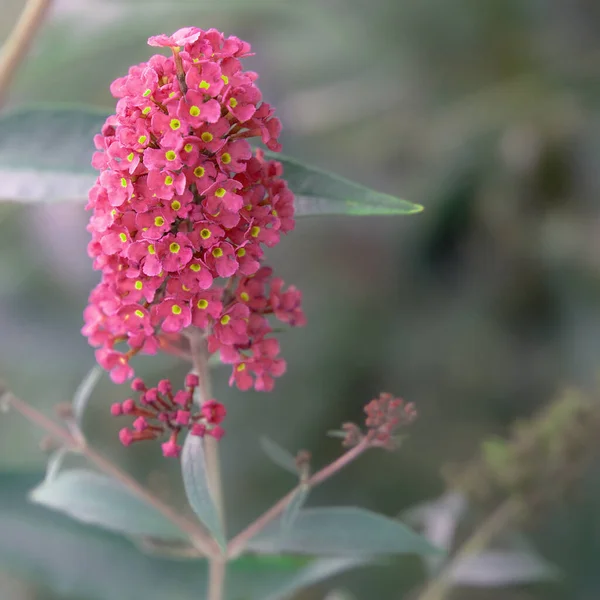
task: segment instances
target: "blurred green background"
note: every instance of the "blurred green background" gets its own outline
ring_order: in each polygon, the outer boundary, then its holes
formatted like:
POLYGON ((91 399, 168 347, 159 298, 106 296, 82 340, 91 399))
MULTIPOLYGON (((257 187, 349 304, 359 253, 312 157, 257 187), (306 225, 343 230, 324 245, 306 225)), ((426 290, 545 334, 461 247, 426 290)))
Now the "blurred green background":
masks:
MULTIPOLYGON (((292 450, 310 448, 317 466, 339 454, 339 443, 324 436, 344 421, 360 419, 363 404, 384 389, 416 403, 421 416, 399 454, 372 453, 312 494, 310 504, 358 504, 391 515, 442 492, 441 465, 471 458, 484 434, 503 433, 515 418, 529 415, 568 386, 595 387, 600 353, 600 37, 600 4, 595 0, 249 0, 58 0, 10 94, 11 107, 30 102, 86 102, 110 109, 109 83, 131 64, 148 58, 147 36, 189 25, 216 27, 250 41, 257 55, 244 64, 260 73, 261 88, 284 122, 284 152, 382 190, 425 205, 425 212, 412 218, 308 218, 269 255, 280 276, 302 289, 309 327, 281 335, 289 369, 272 394, 243 393, 227 388, 228 371, 215 370, 216 395, 229 406, 228 434, 222 445, 230 526, 235 531, 294 484, 261 453, 257 439, 264 434, 292 450)), ((82 205, 0 206, 0 375, 19 396, 46 410, 70 396, 95 359, 79 331, 87 294, 97 279, 86 253, 86 215, 82 205)), ((462 591, 455 597, 479 599, 594 599, 600 597, 600 494, 592 473, 574 496, 540 517, 531 534, 541 553, 562 569, 565 578, 557 585, 462 591)), ((159 447, 118 448, 107 406, 129 394, 104 378, 94 395, 86 421, 92 440, 175 503, 181 498, 176 465, 159 458, 159 447)), ((326 588, 341 584, 363 599, 401 600, 422 573, 416 561, 397 560, 394 567, 362 570, 303 594, 302 599, 322 598, 326 588)), ((37 445, 41 435, 14 416, 0 419, 0 460, 2 468, 39 472, 46 460, 37 445)), ((4 600, 59 598, 6 574, 0 576, 0 597, 4 600)), ((151 358, 137 363, 141 372, 152 377, 184 372, 185 366, 172 359, 151 358)), ((0 38, 7 35, 24 2, 1 0, 0 38)))

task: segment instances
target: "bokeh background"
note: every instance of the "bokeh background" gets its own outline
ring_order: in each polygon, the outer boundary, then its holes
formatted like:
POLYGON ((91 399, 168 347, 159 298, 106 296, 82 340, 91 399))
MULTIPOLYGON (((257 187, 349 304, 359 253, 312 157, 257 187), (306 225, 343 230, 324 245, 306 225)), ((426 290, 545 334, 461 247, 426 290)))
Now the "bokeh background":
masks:
MULTIPOLYGON (((373 453, 313 493, 311 504, 358 504, 392 515, 443 492, 442 465, 471 458, 483 435, 505 432, 510 423, 546 404, 566 386, 595 388, 600 355, 600 4, 595 0, 300 0, 58 0, 10 94, 11 107, 31 102, 85 102, 110 109, 109 82, 149 55, 146 37, 186 26, 217 27, 250 41, 257 54, 245 64, 260 73, 261 88, 284 122, 284 152, 377 188, 425 205, 423 214, 404 218, 307 218, 271 254, 270 260, 284 279, 302 289, 309 326, 280 336, 290 367, 272 394, 243 393, 227 388, 227 370, 214 370, 216 395, 229 406, 228 435, 222 445, 231 530, 238 529, 294 483, 262 454, 258 439, 265 434, 291 450, 309 448, 317 465, 336 457, 340 443, 324 435, 344 421, 360 419, 363 403, 385 389, 416 403, 421 416, 399 454, 373 453)), ((95 360, 79 331, 87 294, 97 279, 86 253, 86 214, 82 205, 0 206, 0 375, 18 395, 45 410, 69 397, 95 360)), ((541 553, 564 571, 557 584, 459 592, 459 598, 523 600, 548 599, 591 600, 600 596, 600 495, 592 471, 571 498, 540 516, 530 534, 541 553)), ((87 426, 93 441, 174 502, 181 500, 176 466, 160 459, 158 447, 119 449, 107 407, 129 393, 103 378, 88 409, 87 426)), ((361 599, 401 600, 423 573, 416 561, 398 560, 390 568, 363 569, 305 593, 301 598, 318 599, 331 586, 345 587, 361 599)), ((0 464, 3 470, 42 471, 45 459, 38 447, 40 433, 13 416, 0 419, 0 464)), ((63 600, 6 572, 0 576, 0 597, 6 600, 63 600)), ((138 361, 140 372, 155 377, 185 372, 185 366, 170 357, 138 361)), ((6 36, 22 7, 22 0, 0 0, 0 38, 6 36)))

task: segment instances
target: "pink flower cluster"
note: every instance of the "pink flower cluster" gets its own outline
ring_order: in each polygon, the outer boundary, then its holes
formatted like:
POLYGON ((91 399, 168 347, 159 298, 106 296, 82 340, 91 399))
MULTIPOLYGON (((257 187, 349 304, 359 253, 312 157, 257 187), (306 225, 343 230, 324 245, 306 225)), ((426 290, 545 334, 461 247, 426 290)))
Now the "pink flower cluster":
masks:
POLYGON ((405 403, 402 399, 393 397, 390 393, 381 393, 379 397, 370 401, 364 408, 366 415, 365 425, 367 429, 365 433, 355 423, 345 423, 342 427, 345 434, 343 445, 347 447, 355 446, 365 440, 371 445, 391 449, 395 448, 397 444, 396 433, 401 426, 409 424, 415 420, 417 414, 413 403, 405 403))
MULTIPOLYGON (((270 150, 279 150, 280 123, 270 105, 261 100, 256 73, 242 70, 240 58, 248 56, 251 46, 235 37, 225 38, 219 31, 185 28, 172 35, 149 38, 149 45, 171 48, 172 56, 155 55, 112 83, 111 92, 117 99, 116 114, 109 117, 96 139, 93 166, 101 172, 89 195, 88 209, 94 210, 88 228, 93 237, 87 249, 103 279, 91 293, 82 331, 96 349, 96 358, 118 384, 135 375, 129 359, 137 353, 154 354, 165 345, 165 340, 196 326, 205 332, 210 353, 219 351, 222 361, 233 366, 230 382, 242 389, 270 390, 286 367, 268 319, 269 315, 294 327, 305 323, 299 291, 272 276, 272 270, 262 265, 264 246, 276 246, 281 236, 294 228, 294 198, 282 176, 281 163, 267 159, 261 150, 252 151, 247 138, 259 137, 270 150)), ((136 433, 149 436, 147 428, 136 433)))
POLYGON ((156 439, 170 431, 169 440, 161 445, 165 457, 179 457, 181 450, 178 440, 182 430, 189 430, 190 434, 201 437, 209 435, 219 440, 225 433, 220 425, 226 414, 226 408, 215 400, 205 401, 200 407, 196 407, 193 400, 194 392, 200 383, 196 374, 188 374, 185 383, 186 388, 173 393, 171 383, 167 380, 161 380, 156 388, 147 388, 142 379, 134 379, 131 388, 140 393, 138 404, 132 398, 112 405, 111 412, 113 416, 129 415, 135 418, 132 429, 124 428, 120 430, 119 438, 126 447, 137 441, 156 439))

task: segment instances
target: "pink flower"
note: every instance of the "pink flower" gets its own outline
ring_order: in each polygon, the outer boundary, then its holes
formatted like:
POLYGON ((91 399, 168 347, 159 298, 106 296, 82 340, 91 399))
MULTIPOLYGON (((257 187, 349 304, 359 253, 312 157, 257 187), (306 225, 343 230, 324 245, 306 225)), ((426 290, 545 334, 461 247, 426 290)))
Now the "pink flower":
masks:
POLYGON ((178 332, 191 324, 191 311, 188 303, 182 302, 174 298, 167 298, 153 308, 153 315, 157 321, 161 322, 162 330, 168 333, 178 332))
MULTIPOLYGON (((101 171, 88 196, 87 209, 93 211, 87 228, 92 237, 87 249, 95 269, 101 271, 101 281, 90 294, 82 332, 97 349, 97 361, 120 383, 135 375, 129 361, 137 353, 150 354, 184 345, 177 341, 183 329, 201 328, 211 350, 220 352, 221 360, 233 365, 232 381, 241 388, 269 389, 286 367, 266 316, 271 314, 290 325, 304 324, 299 292, 293 286, 284 291, 282 285, 263 264, 265 247, 274 246, 294 225, 293 196, 284 180, 281 164, 250 148, 249 138, 258 137, 271 149, 277 149, 280 124, 256 85, 258 74, 243 69, 240 59, 250 55, 250 45, 235 37, 226 37, 215 29, 184 28, 171 35, 150 37, 150 45, 171 48, 171 55, 156 54, 113 82, 110 89, 117 100, 115 114, 108 118, 94 139, 93 167, 101 171)), ((222 436, 220 425, 192 408, 190 388, 173 393, 163 382, 154 390, 141 389, 140 404, 127 402, 127 410, 114 408, 135 417, 131 428, 121 431, 122 442, 129 444, 171 432, 162 449, 166 455, 177 456, 181 445, 174 430, 188 429, 196 435, 222 436)))
POLYGON ((202 30, 194 27, 188 27, 180 29, 170 36, 162 34, 157 36, 151 36, 148 40, 148 44, 151 46, 164 47, 177 47, 192 44, 198 40, 203 34, 202 30))
POLYGON ((217 425, 221 423, 224 419, 227 413, 224 405, 213 399, 207 401, 202 404, 201 411, 202 414, 206 420, 206 422, 212 425, 217 425))

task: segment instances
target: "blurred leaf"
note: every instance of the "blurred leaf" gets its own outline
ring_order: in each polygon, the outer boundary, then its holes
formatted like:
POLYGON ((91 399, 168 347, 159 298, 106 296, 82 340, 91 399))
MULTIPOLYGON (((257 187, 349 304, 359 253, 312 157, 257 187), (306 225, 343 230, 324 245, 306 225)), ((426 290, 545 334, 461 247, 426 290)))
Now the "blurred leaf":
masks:
POLYGON ((452 569, 450 576, 453 582, 458 585, 484 587, 496 587, 526 584, 557 579, 559 575, 558 570, 539 555, 529 552, 488 550, 480 554, 469 556, 460 562, 452 569))
POLYGON ((292 497, 281 516, 281 535, 286 536, 291 530, 299 514, 307 499, 310 492, 310 487, 307 485, 300 485, 292 497))
POLYGON ((33 107, 2 113, 0 117, 0 200, 49 201, 85 199, 94 179, 90 163, 93 150, 93 136, 100 131, 107 115, 104 111, 74 106, 53 108, 33 107))
POLYGON ((170 539, 187 539, 186 535, 164 517, 155 509, 133 495, 119 483, 102 475, 81 468, 62 472, 51 480, 47 479, 31 491, 29 498, 34 502, 64 513, 73 518, 85 523, 99 526, 125 535, 142 536, 170 539))
POLYGON ((49 483, 53 481, 58 475, 60 471, 63 464, 64 458, 68 455, 70 451, 65 447, 61 447, 54 451, 49 457, 47 463, 46 473, 44 483, 49 483))
MULTIPOLYGON (((24 201, 47 201, 83 199, 94 182, 95 175, 90 163, 93 152, 93 135, 99 132, 107 115, 99 110, 80 106, 66 107, 32 107, 5 113, 0 117, 0 199, 24 201)), ((268 152, 268 156, 282 162, 289 186, 296 196, 297 216, 338 214, 355 215, 386 215, 413 214, 421 211, 422 207, 386 194, 379 193, 341 177, 303 164, 292 158, 268 152)))
MULTIPOLYGON (((142 554, 125 538, 99 529, 85 526, 52 511, 26 502, 26 493, 38 478, 30 475, 0 474, 0 567, 48 587, 56 596, 92 600, 124 600, 143 596, 144 600, 199 600, 207 586, 207 570, 205 561, 163 559, 142 554)), ((290 557, 258 557, 248 556, 239 559, 228 566, 226 600, 280 600, 295 591, 347 570, 367 563, 359 559, 313 559, 290 557)))
POLYGON ((277 465, 298 477, 298 471, 295 457, 287 450, 269 438, 264 436, 260 437, 260 445, 265 454, 277 465))
POLYGON ((400 522, 364 509, 352 507, 328 507, 300 511, 295 520, 294 527, 282 536, 281 518, 273 522, 247 544, 249 549, 265 553, 288 552, 321 555, 331 555, 348 556, 404 553, 421 555, 440 552, 423 538, 406 527, 400 522))
POLYGON ((397 198, 393 196, 375 191, 342 177, 311 166, 305 165, 293 158, 270 152, 266 152, 267 157, 280 161, 283 165, 285 178, 296 197, 296 216, 314 216, 339 214, 356 216, 379 215, 403 215, 419 213, 423 210, 422 206, 397 198))
POLYGON ((184 485, 189 504, 202 523, 206 526, 223 549, 226 547, 226 541, 220 523, 219 515, 209 489, 203 445, 203 440, 199 437, 188 434, 184 444, 181 461, 184 485))
POLYGON ((104 371, 98 365, 94 365, 90 370, 80 384, 75 392, 72 402, 73 412, 77 423, 81 424, 87 404, 91 396, 96 385, 100 379, 104 371))

